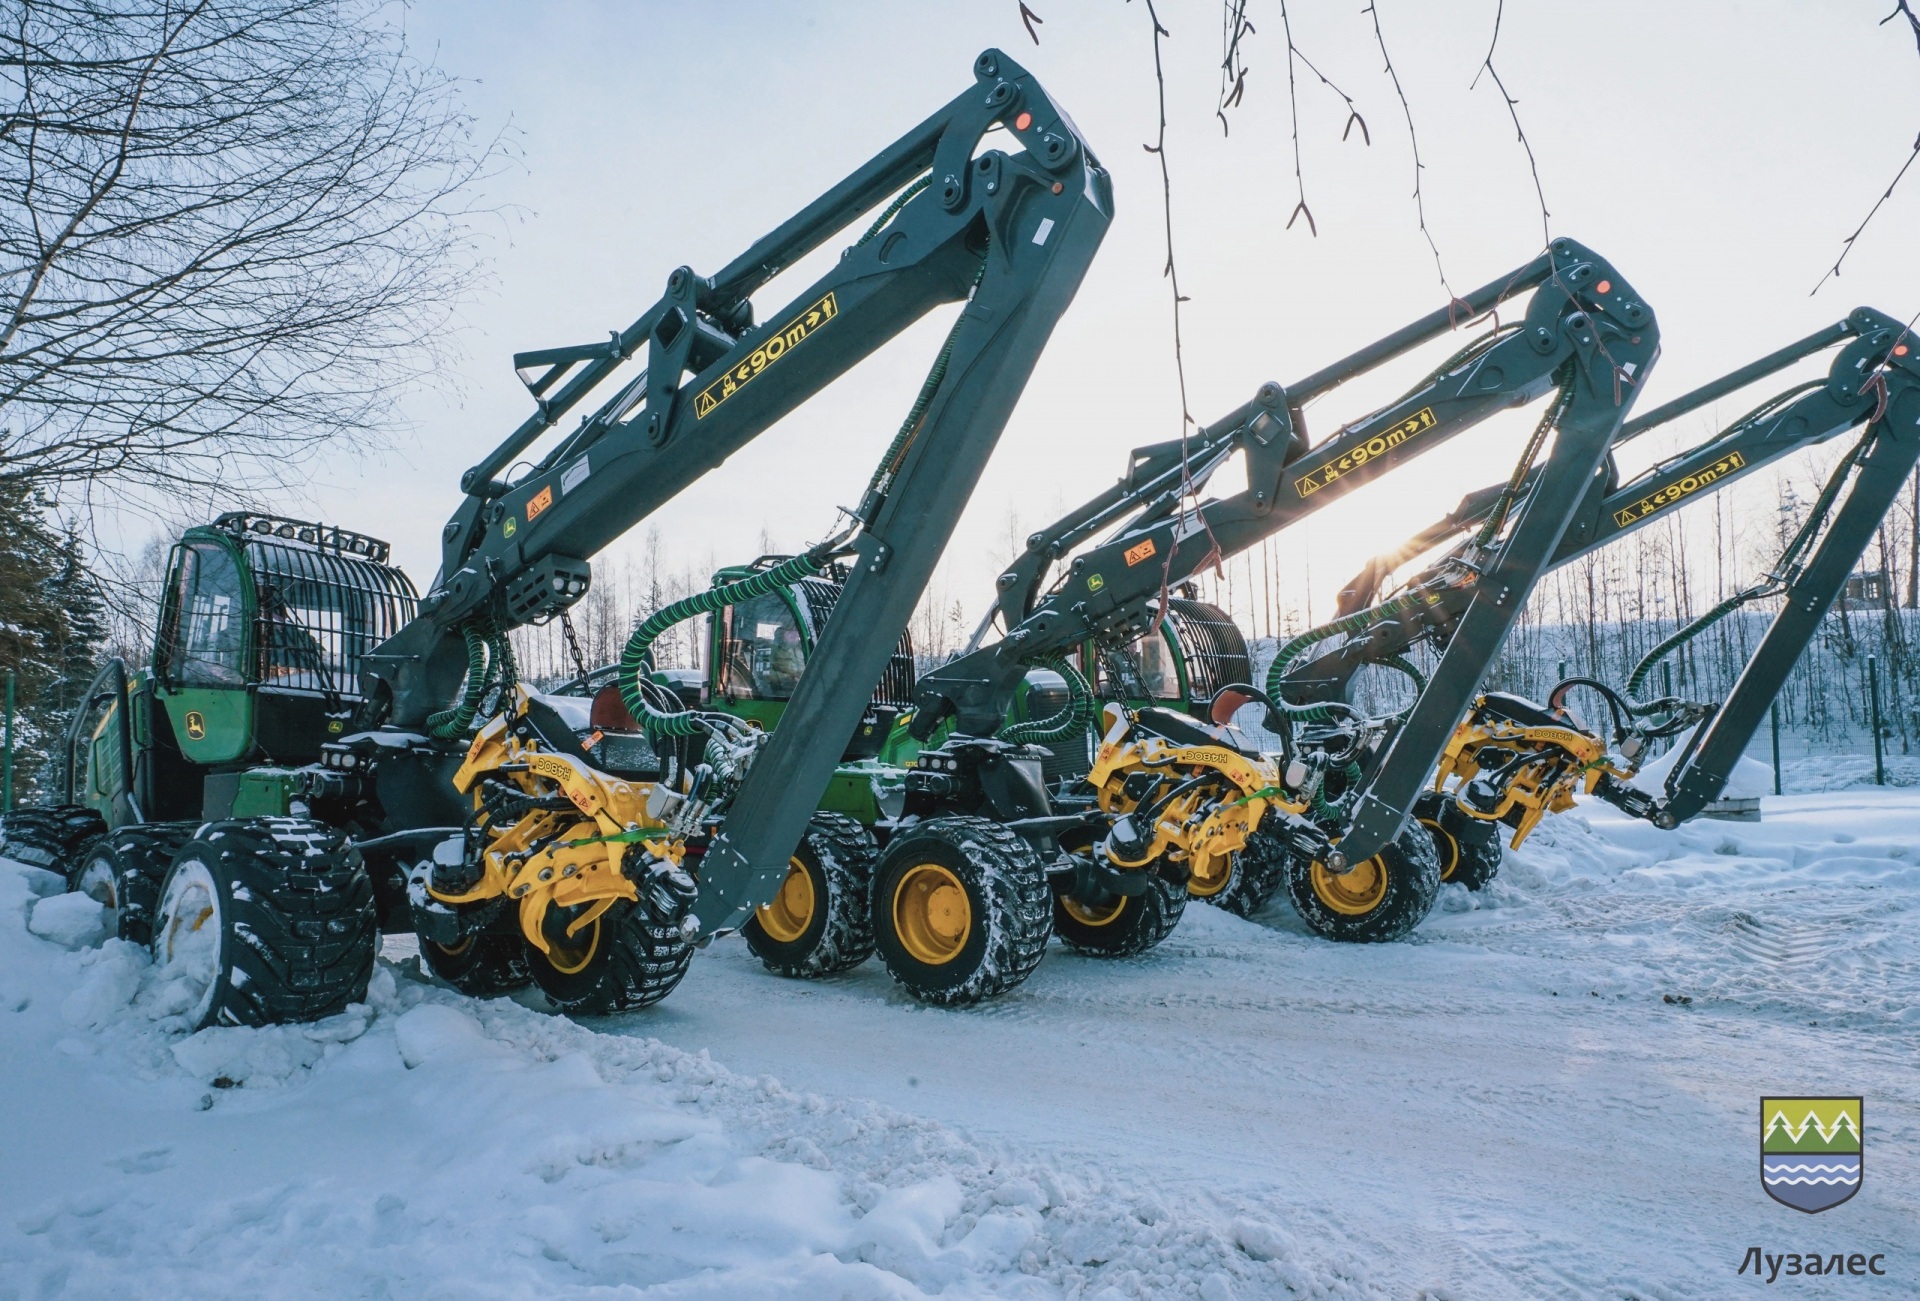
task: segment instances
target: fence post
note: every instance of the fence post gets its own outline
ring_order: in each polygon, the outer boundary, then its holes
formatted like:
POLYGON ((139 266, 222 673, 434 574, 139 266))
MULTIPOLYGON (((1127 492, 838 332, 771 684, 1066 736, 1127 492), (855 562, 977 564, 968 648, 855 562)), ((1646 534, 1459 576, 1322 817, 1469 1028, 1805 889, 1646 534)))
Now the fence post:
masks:
POLYGON ((1877 656, 1868 655, 1868 666, 1871 724, 1873 735, 1876 785, 1885 786, 1883 743, 1881 729, 1880 699, 1877 670, 1877 656))
POLYGON ((7 670, 4 688, 4 749, 0 753, 0 814, 11 812, 13 803, 13 774, 15 691, 16 675, 13 670, 7 670))
POLYGON ((1772 754, 1774 777, 1774 794, 1783 795, 1782 770, 1780 748, 1780 726, 1778 698, 1770 706, 1772 754))

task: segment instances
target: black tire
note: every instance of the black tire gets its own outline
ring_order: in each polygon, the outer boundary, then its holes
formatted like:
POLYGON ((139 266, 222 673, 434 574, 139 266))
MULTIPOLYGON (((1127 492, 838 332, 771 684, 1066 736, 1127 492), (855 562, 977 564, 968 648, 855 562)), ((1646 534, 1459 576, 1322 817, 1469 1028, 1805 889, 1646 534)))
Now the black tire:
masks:
POLYGON ((534 981, 560 1011, 583 1016, 605 1015, 651 1006, 667 996, 685 975, 693 951, 677 927, 657 921, 643 905, 622 899, 575 937, 565 936, 573 918, 586 910, 548 906, 544 931, 552 947, 546 954, 529 944, 523 949, 534 981))
POLYGON ((871 885, 878 847, 870 830, 850 816, 822 812, 814 816, 799 847, 790 859, 788 876, 775 900, 757 910, 741 929, 750 949, 771 972, 787 977, 814 978, 848 970, 865 961, 873 952, 871 885))
POLYGON ((960 1006, 1004 993, 1023 982, 1043 958, 1054 915, 1045 867, 1030 844, 990 819, 964 816, 932 819, 895 834, 875 868, 871 925, 877 949, 891 977, 917 999, 936 1005, 960 1006), (950 922, 931 932, 918 923, 934 918, 937 907, 950 922))
POLYGON ((416 931, 422 964, 436 977, 465 995, 486 998, 508 994, 527 987, 534 981, 528 957, 529 946, 519 929, 517 909, 503 909, 500 918, 488 928, 466 936, 460 944, 449 948, 416 931))
POLYGON ((1414 805, 1414 817, 1433 837, 1438 858, 1442 883, 1459 883, 1471 891, 1479 891, 1496 876, 1503 858, 1496 823, 1472 818, 1460 811, 1454 800, 1440 791, 1427 791, 1420 796, 1414 805))
POLYGON ((1287 851, 1282 844, 1257 831, 1249 836, 1245 848, 1233 855, 1228 883, 1214 894, 1195 896, 1205 902, 1244 918, 1251 917, 1268 903, 1285 882, 1287 851))
POLYGON ((114 930, 117 937, 141 945, 150 943, 153 913, 165 875, 178 851, 194 836, 199 823, 158 823, 128 826, 99 837, 86 847, 68 878, 68 889, 93 897, 114 912, 114 930))
MULTIPOLYGON (((1064 944, 1078 952, 1096 957, 1127 957, 1147 952, 1171 934, 1182 916, 1189 896, 1187 886, 1175 884, 1148 869, 1146 891, 1136 896, 1116 896, 1116 903, 1102 907, 1087 907, 1060 888, 1054 890, 1053 929, 1064 944)), ((1071 886, 1071 877, 1063 877, 1062 885, 1071 886)))
POLYGON ((69 877, 77 859, 90 842, 107 833, 106 823, 96 811, 83 805, 56 805, 47 807, 14 810, 0 817, 0 856, 69 877))
POLYGON ((1416 823, 1381 853, 1337 876, 1301 856, 1290 856, 1287 865, 1287 891, 1300 917, 1318 935, 1339 942, 1371 943, 1396 941, 1412 931, 1431 911, 1439 890, 1439 862, 1432 835, 1416 823))
POLYGON ((190 1030, 214 1024, 255 1026, 312 1021, 336 1014, 366 997, 380 936, 372 886, 357 854, 336 830, 301 818, 275 817, 206 823, 178 852, 164 879, 153 915, 152 951, 163 980, 177 966, 179 977, 199 986, 198 999, 185 1013, 190 1030))

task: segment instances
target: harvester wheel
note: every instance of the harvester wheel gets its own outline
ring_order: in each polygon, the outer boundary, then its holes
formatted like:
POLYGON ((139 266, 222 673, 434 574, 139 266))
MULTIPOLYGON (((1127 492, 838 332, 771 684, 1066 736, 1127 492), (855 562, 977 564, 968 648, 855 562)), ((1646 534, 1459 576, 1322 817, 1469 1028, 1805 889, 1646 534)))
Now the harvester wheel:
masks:
POLYGON ((92 840, 107 833, 105 822, 97 812, 83 805, 56 805, 42 808, 17 809, 0 816, 0 856, 68 877, 79 855, 92 840))
POLYGON ((840 814, 816 812, 789 863, 788 874, 774 899, 756 911, 741 929, 751 950, 771 972, 788 977, 817 977, 847 970, 865 961, 874 951, 870 892, 877 847, 871 831, 854 819, 840 814))
POLYGON ((142 946, 150 942, 153 911, 164 878, 175 855, 195 834, 198 823, 160 823, 132 825, 99 837, 88 846, 68 878, 69 889, 90 896, 113 911, 115 935, 142 946))
POLYGON ((1287 850, 1282 844, 1259 832, 1249 835, 1245 848, 1231 855, 1227 882, 1210 894, 1195 894, 1197 898, 1242 917, 1251 917, 1263 907, 1283 885, 1286 875, 1287 850))
POLYGON ((424 935, 418 935, 421 961, 433 975, 464 994, 477 997, 492 997, 514 992, 528 986, 533 979, 528 958, 528 944, 519 929, 517 911, 506 910, 492 927, 464 936, 459 943, 447 947, 424 935))
POLYGON ((334 829, 304 819, 275 817, 209 823, 180 849, 165 877, 153 915, 151 946, 160 978, 172 985, 189 1029, 217 1024, 254 1026, 318 1020, 365 998, 380 936, 372 885, 358 855, 334 829))
MULTIPOLYGON (((1187 903, 1188 889, 1148 870, 1146 890, 1138 896, 1115 896, 1111 902, 1091 906, 1055 887, 1053 921, 1054 932, 1073 950, 1096 957, 1125 957, 1147 952, 1167 937, 1177 925, 1187 903)), ((1071 877, 1061 879, 1070 887, 1071 877)))
POLYGON ((585 908, 547 907, 543 930, 550 947, 545 953, 528 944, 523 949, 535 983, 562 1012, 585 1016, 609 1014, 646 1007, 668 996, 685 974, 693 951, 676 926, 660 922, 642 904, 622 899, 571 937, 566 933, 585 908))
POLYGON ((1433 906, 1439 889, 1439 860, 1431 833, 1416 823, 1380 853, 1340 874, 1330 873, 1322 863, 1291 855, 1287 865, 1287 884, 1292 903, 1309 928, 1325 938, 1342 942, 1386 942, 1402 938, 1424 919, 1433 906))
POLYGON ((1479 891, 1495 877, 1503 859, 1496 823, 1472 818, 1461 812, 1453 800, 1442 792, 1428 791, 1421 795, 1414 805, 1414 818, 1432 834, 1440 864, 1441 882, 1462 884, 1470 891, 1479 891))
POLYGON ((871 929, 890 976, 918 1000, 945 1006, 966 1005, 1009 991, 1024 981, 1041 961, 1050 933, 1054 910, 1044 865, 1029 843, 990 819, 968 816, 931 819, 895 835, 875 868, 871 929))

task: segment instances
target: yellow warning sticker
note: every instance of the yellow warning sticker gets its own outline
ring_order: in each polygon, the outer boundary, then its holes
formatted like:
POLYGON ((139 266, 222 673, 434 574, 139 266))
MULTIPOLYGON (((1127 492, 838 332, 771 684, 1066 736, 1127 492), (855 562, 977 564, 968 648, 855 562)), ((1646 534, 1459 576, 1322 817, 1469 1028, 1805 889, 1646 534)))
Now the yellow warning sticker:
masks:
POLYGON ((1435 426, 1436 419, 1432 408, 1423 408, 1405 420, 1353 447, 1338 457, 1297 478, 1294 485, 1298 497, 1304 498, 1435 426))
POLYGON ((834 293, 830 292, 795 316, 785 327, 770 334, 760 346, 699 393, 695 401, 696 420, 704 418, 740 389, 802 342, 837 314, 837 302, 834 293))
POLYGON ((1153 557, 1156 553, 1154 540, 1149 537, 1137 545, 1128 549, 1123 553, 1126 564, 1131 567, 1153 557))
POLYGON ((1630 506, 1614 512, 1613 518, 1617 527, 1626 527, 1684 499, 1705 488, 1709 487, 1728 474, 1746 467, 1747 463, 1738 451, 1728 453, 1710 466, 1675 481, 1649 494, 1630 506))
POLYGON ((526 509, 526 519, 530 523, 539 515, 552 505, 554 498, 553 487, 549 484, 528 501, 526 509))

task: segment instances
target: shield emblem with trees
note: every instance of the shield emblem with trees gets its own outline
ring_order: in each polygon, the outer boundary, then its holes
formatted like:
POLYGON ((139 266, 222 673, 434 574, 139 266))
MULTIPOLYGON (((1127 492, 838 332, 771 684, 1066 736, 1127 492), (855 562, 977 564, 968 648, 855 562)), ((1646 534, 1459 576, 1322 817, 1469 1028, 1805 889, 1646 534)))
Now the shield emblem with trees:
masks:
POLYGON ((1861 1186, 1863 1155, 1862 1097, 1763 1098, 1761 1101, 1761 1174, 1764 1190, 1775 1200, 1802 1212, 1818 1213, 1853 1198, 1861 1186))

